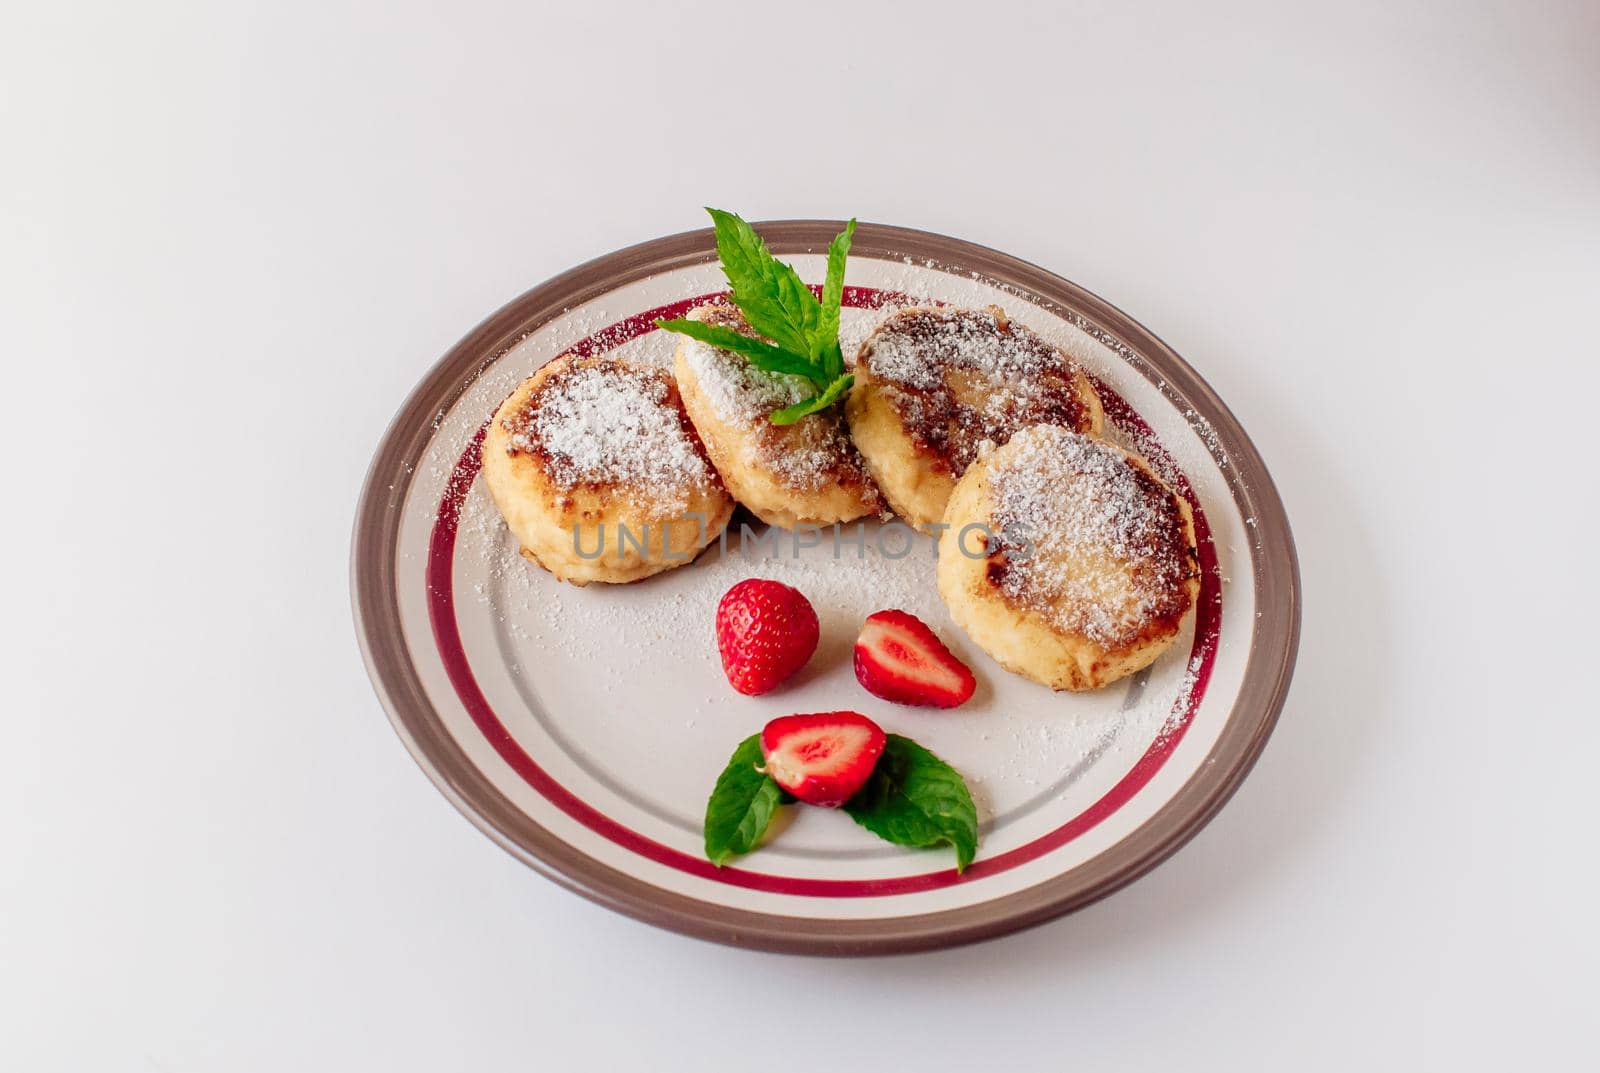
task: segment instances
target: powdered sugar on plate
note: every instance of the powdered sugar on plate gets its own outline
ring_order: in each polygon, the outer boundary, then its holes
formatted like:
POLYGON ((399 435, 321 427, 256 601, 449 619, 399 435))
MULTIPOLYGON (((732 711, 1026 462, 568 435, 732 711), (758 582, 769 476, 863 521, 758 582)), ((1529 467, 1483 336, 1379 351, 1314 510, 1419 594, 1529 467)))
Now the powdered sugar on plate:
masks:
MULTIPOLYGON (((1014 824, 1023 829, 1095 797, 1135 764, 1151 743, 1178 727, 1196 672, 1184 661, 1193 641, 1192 615, 1169 654, 1139 675, 1093 694, 1058 695, 998 668, 954 627, 938 596, 925 537, 901 560, 846 548, 837 560, 826 545, 794 555, 714 546, 693 563, 636 585, 568 587, 521 558, 479 481, 464 501, 456 550, 457 612, 475 656, 485 655, 480 672, 514 734, 529 742, 553 739, 546 756, 569 755, 589 775, 650 814, 682 828, 686 845, 696 844, 705 793, 731 746, 775 714, 856 706, 894 732, 911 735, 958 766, 971 784, 988 837, 999 847, 1014 824), (738 697, 722 677, 710 627, 717 601, 731 584, 749 576, 770 576, 797 586, 813 601, 823 622, 823 647, 792 684, 769 698, 738 697), (970 704, 955 712, 931 713, 876 703, 855 684, 848 653, 863 617, 884 607, 902 607, 926 619, 978 673, 981 690, 970 704)), ((546 355, 599 330, 586 355, 609 350, 637 367, 668 368, 679 338, 660 331, 634 337, 600 330, 634 310, 716 289, 702 276, 623 309, 587 307, 560 321, 546 355)), ((907 851, 862 840, 852 825, 821 811, 801 816, 762 856, 816 855, 843 860, 867 854, 901 862, 907 851)), ((840 337, 848 363, 866 336, 894 309, 844 309, 840 337)), ((908 262, 906 276, 873 279, 881 291, 927 286, 928 272, 908 262)), ((530 367, 507 362, 486 370, 502 397, 530 367)), ((1076 359, 1097 370, 1106 359, 1097 351, 1076 359)), ((1048 331, 1051 342, 1066 349, 1065 329, 1048 331)))
MULTIPOLYGON (((861 526, 862 546, 852 543, 855 526, 799 535, 741 518, 692 564, 633 585, 566 586, 521 557, 480 485, 464 502, 456 552, 462 569, 477 577, 461 614, 497 637, 504 664, 536 716, 596 773, 689 837, 698 834, 705 791, 733 745, 776 714, 850 707, 868 714, 892 732, 907 734, 958 766, 974 792, 987 838, 1003 825, 1030 823, 1065 797, 1088 793, 1108 776, 1125 770, 1181 716, 1193 679, 1180 661, 1164 659, 1138 676, 1093 694, 1061 695, 1000 669, 960 633, 938 595, 931 539, 872 521, 861 526), (810 663, 779 691, 763 699, 739 696, 725 682, 714 643, 714 609, 728 587, 748 577, 771 577, 800 589, 818 610, 823 641, 810 663), (979 693, 959 710, 935 713, 885 704, 862 692, 851 669, 851 648, 865 616, 884 607, 905 609, 927 622, 979 676, 979 693), (657 769, 661 739, 684 732, 703 745, 703 771, 687 773, 681 789, 657 769)), ((857 840, 826 825, 805 825, 762 851, 778 855, 873 856, 892 861, 903 851, 857 840)), ((1174 648, 1187 653, 1194 633, 1187 623, 1174 648)))

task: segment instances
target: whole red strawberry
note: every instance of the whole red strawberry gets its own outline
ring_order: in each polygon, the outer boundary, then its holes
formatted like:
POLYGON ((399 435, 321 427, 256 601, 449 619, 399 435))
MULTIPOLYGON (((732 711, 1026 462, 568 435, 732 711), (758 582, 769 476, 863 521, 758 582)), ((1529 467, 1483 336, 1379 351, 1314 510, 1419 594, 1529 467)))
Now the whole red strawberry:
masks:
POLYGON ((770 579, 747 579, 730 588, 718 605, 715 627, 718 647, 727 678, 735 690, 746 695, 760 695, 773 689, 808 662, 818 643, 820 630, 817 616, 810 602, 796 589, 770 579))

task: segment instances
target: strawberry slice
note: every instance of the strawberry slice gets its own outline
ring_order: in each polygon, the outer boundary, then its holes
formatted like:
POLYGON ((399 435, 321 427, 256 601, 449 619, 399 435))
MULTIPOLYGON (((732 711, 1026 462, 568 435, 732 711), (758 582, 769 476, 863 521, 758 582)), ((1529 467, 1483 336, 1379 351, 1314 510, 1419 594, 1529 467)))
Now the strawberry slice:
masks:
POLYGON ((760 695, 775 688, 807 662, 817 647, 820 631, 817 613, 804 595, 792 587, 768 579, 747 579, 730 588, 718 605, 715 620, 715 635, 725 673, 734 690, 746 695, 760 695))
POLYGON ((883 610, 866 618, 854 649, 854 664, 857 678, 865 689, 880 698, 900 704, 953 708, 971 698, 977 685, 971 670, 955 657, 924 622, 902 610, 883 610))
POLYGON ((762 731, 761 745, 766 771, 778 784, 803 802, 826 807, 837 807, 856 794, 866 782, 886 744, 885 734, 874 722, 855 711, 791 715, 771 720, 762 731))

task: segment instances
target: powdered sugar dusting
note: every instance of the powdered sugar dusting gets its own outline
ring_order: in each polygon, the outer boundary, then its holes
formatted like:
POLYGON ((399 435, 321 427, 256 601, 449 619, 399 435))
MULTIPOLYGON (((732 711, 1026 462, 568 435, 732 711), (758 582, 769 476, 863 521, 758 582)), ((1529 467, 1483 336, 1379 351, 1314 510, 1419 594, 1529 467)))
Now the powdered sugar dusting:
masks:
POLYGON ((765 420, 772 411, 801 401, 815 393, 815 389, 802 377, 761 370, 742 357, 698 341, 686 339, 683 344, 687 363, 719 416, 728 421, 749 422, 765 420))
MULTIPOLYGON (((681 343, 686 364, 694 374, 696 382, 720 420, 750 432, 740 439, 739 449, 747 455, 743 464, 761 468, 796 491, 814 491, 845 477, 856 483, 866 483, 864 468, 841 420, 841 406, 805 417, 788 426, 773 426, 768 419, 771 412, 814 396, 818 388, 803 377, 761 370, 740 355, 685 337, 681 343)), ((752 334, 737 310, 729 304, 715 303, 690 311, 690 318, 752 334)))
MULTIPOLYGON (((1191 616, 1169 655, 1138 675, 1093 694, 1056 695, 998 668, 956 630, 940 604, 922 543, 910 557, 892 562, 870 553, 861 562, 847 549, 843 564, 822 551, 797 562, 788 556, 718 555, 715 547, 694 563, 635 586, 567 586, 523 560, 479 481, 465 501, 457 550, 457 606, 474 648, 489 689, 498 673, 494 644, 528 703, 495 697, 516 736, 542 744, 538 724, 551 727, 556 749, 603 776, 622 799, 632 791, 645 811, 678 827, 685 846, 696 846, 705 789, 725 761, 728 747, 770 716, 804 707, 859 706, 896 732, 910 734, 959 765, 974 790, 987 839, 996 847, 1094 799, 1135 763, 1152 741, 1179 728, 1196 671, 1182 659, 1193 639, 1191 616), (730 583, 755 574, 795 583, 812 598, 825 622, 824 648, 788 690, 770 698, 740 698, 727 689, 709 637, 715 601, 730 583), (933 719, 920 711, 875 705, 861 694, 850 669, 849 643, 863 615, 886 606, 903 606, 926 618, 979 673, 980 693, 969 706, 933 719)), ((655 288, 647 301, 621 305, 613 297, 560 313, 556 320, 510 342, 479 380, 484 395, 501 399, 544 357, 576 348, 586 355, 610 351, 630 364, 669 368, 680 337, 613 323, 641 306, 703 299, 722 284, 710 270, 655 288)), ((906 851, 859 838, 853 826, 819 810, 801 816, 763 856, 848 860, 876 855, 899 863, 906 851)), ((1084 367, 1104 372, 1121 364, 1148 373, 1151 365, 1107 332, 1071 310, 1036 314, 1016 309, 1084 367)), ((878 292, 927 293, 933 269, 962 284, 966 271, 907 259, 903 274, 875 261, 868 275, 878 292)), ((845 308, 840 334, 847 363, 888 310, 845 308)), ((1194 471, 1213 462, 1177 438, 1170 444, 1180 464, 1194 471)), ((991 296, 947 288, 942 276, 933 282, 943 298, 979 306, 991 296)), ((1171 459, 1134 443, 1170 484, 1171 459)), ((455 462, 454 451, 420 464, 425 475, 455 462)), ((1007 286, 971 276, 1011 307, 1007 286)), ((1200 433, 1215 459, 1224 460, 1212 437, 1200 433)), ((467 417, 474 429, 486 413, 480 407, 467 417)), ((430 521, 435 503, 418 503, 430 521)), ((1019 290, 1018 306, 1037 301, 1019 290)))
POLYGON ((1037 424, 1058 424, 1081 430, 1088 428, 1088 414, 1080 396, 1076 370, 1066 356, 1023 325, 1009 321, 998 307, 982 309, 910 308, 890 316, 863 345, 860 358, 900 416, 910 436, 957 476, 966 470, 983 442, 1005 444, 1018 429, 1037 424))
POLYGON ((508 452, 538 453, 545 458, 552 480, 565 489, 586 485, 628 485, 637 490, 658 495, 665 506, 683 507, 688 490, 710 479, 709 468, 698 444, 691 438, 672 383, 664 372, 602 359, 584 359, 551 373, 521 412, 504 420, 509 436, 508 452))
POLYGON ((1182 615, 1190 603, 1185 581, 1192 576, 1192 564, 1181 516, 1172 494, 1111 445, 1058 427, 1042 426, 1018 432, 1007 455, 996 460, 988 475, 997 535, 995 550, 1002 559, 991 567, 990 576, 1009 599, 1041 614, 1057 626, 1108 647, 1132 642, 1152 621, 1182 615))
MULTIPOLYGON (((584 756, 598 776, 692 843, 699 836, 705 790, 734 743, 777 714, 854 707, 957 764, 975 795, 985 838, 1048 823, 1067 800, 1084 807, 1120 777, 1154 741, 1181 728, 1198 665, 1169 660, 1096 694, 1061 695, 1005 672, 969 643, 951 621, 937 593, 931 539, 919 533, 891 540, 893 559, 879 552, 878 523, 867 523, 865 545, 839 544, 825 530, 821 544, 795 554, 797 535, 753 525, 757 544, 735 524, 724 547, 715 543, 695 563, 633 586, 566 586, 522 560, 482 488, 475 488, 462 507, 458 556, 473 580, 461 585, 464 619, 489 623, 510 675, 528 689, 528 710, 565 733, 565 746, 584 756), (822 623, 822 645, 807 667, 769 699, 742 697, 727 687, 713 641, 715 605, 730 585, 749 577, 772 577, 799 588, 814 604, 822 623), (980 691, 967 706, 937 715, 876 703, 862 693, 851 668, 851 646, 866 614, 885 608, 903 608, 926 621, 979 676, 980 691), (662 751, 694 758, 685 772, 660 770, 662 751)), ((855 839, 850 828, 794 828, 762 852, 779 857, 894 860, 905 851, 855 839)), ((1194 626, 1186 623, 1174 649, 1189 652, 1194 626)))

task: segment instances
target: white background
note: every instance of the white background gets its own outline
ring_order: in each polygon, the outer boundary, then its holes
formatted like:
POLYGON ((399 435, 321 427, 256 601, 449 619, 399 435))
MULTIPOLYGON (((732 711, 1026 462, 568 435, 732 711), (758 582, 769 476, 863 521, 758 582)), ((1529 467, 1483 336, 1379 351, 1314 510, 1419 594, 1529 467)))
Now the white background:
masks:
POLYGON ((6 578, 0 596, 0 1066, 25 1070, 886 1069, 1567 1069, 1593 1059, 1595 925, 1596 569, 1593 442, 1600 276, 1600 12, 1593 3, 1134 5, 535 4, 9 4, 0 38, 0 282, 6 578), (388 418, 423 370, 480 318, 541 279, 614 247, 703 224, 702 203, 760 218, 844 215, 931 229, 1010 250, 1107 296, 1175 345, 1229 401, 1275 472, 1298 536, 1306 596, 1301 660, 1287 711, 1258 768, 1218 819, 1170 862, 1111 900, 1026 935, 927 956, 843 962, 742 953, 655 931, 559 891, 480 837, 433 789, 392 734, 361 669, 348 611, 346 547, 359 481, 388 418))

